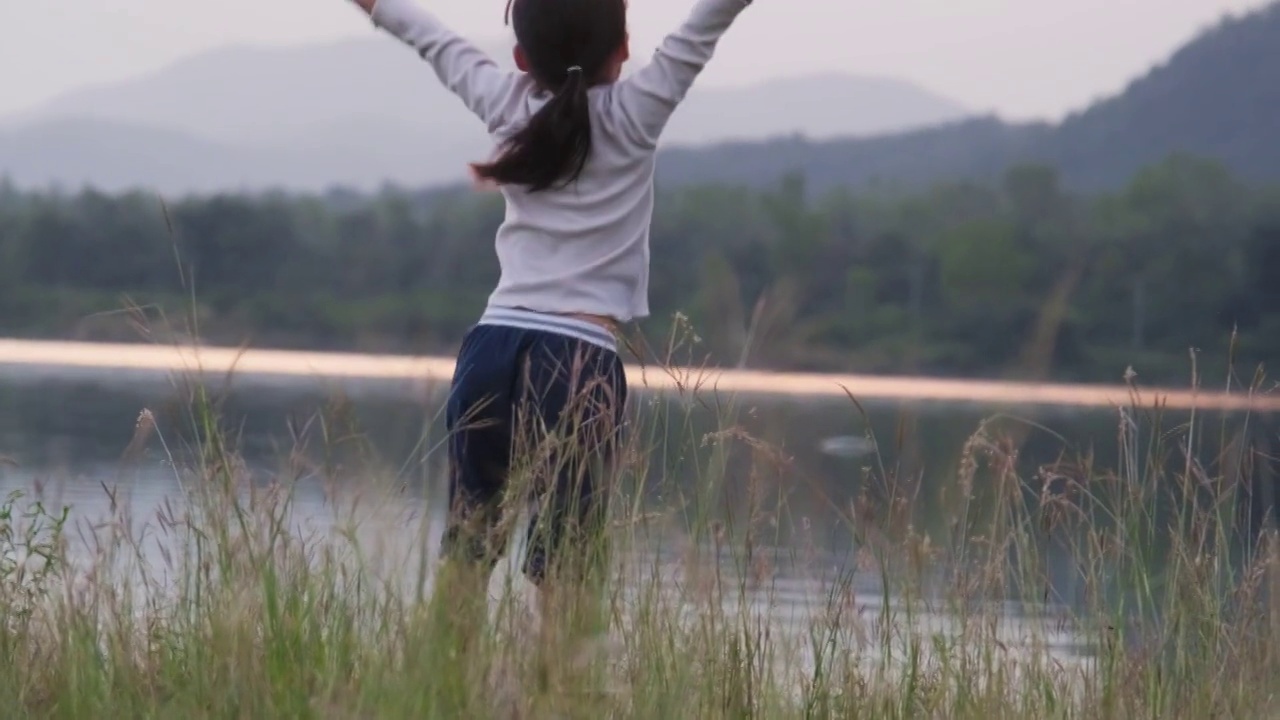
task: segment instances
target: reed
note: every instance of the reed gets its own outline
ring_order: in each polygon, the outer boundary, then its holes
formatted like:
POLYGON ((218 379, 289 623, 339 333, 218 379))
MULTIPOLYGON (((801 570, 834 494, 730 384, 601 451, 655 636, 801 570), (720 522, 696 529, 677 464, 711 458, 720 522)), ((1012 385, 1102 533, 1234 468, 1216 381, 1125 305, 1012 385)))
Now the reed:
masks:
MULTIPOLYGON (((541 601, 507 565, 490 579, 434 562, 439 508, 375 462, 352 468, 358 437, 335 412, 321 412, 269 478, 248 468, 210 390, 187 382, 188 426, 178 431, 143 413, 125 462, 151 447, 170 463, 181 492, 153 514, 138 518, 109 482, 110 516, 88 519, 46 506, 36 494, 8 497, 0 518, 0 706, 25 717, 540 718, 1132 718, 1273 717, 1277 711, 1280 544, 1272 521, 1259 531, 1241 520, 1249 453, 1203 459, 1207 420, 1164 428, 1158 404, 1135 396, 1116 414, 1122 450, 1118 458, 1069 457, 1028 471, 1019 460, 1019 434, 994 421, 976 428, 953 476, 926 479, 945 487, 944 521, 925 523, 915 490, 921 482, 872 459, 857 497, 831 499, 856 539, 851 562, 834 567, 786 503, 786 483, 796 482, 785 452, 747 431, 746 409, 715 391, 697 371, 682 371, 666 397, 638 397, 599 555, 607 560, 581 582, 564 582, 541 601), (297 498, 324 487, 327 517, 302 517, 297 498), (1070 557, 1067 582, 1050 557, 1070 557), (1064 637, 1082 646, 1077 656, 1062 650, 1064 637), (796 587, 808 588, 808 604, 790 597, 796 587)), ((519 519, 526 507, 517 499, 507 517, 519 519)))

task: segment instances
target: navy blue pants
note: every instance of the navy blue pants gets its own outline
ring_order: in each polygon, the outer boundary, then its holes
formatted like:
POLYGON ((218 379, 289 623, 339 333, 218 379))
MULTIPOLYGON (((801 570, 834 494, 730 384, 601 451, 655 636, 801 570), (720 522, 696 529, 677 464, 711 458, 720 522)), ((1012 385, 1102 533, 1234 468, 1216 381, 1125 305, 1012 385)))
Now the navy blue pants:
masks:
POLYGON ((613 472, 624 416, 627 389, 623 364, 615 351, 555 332, 479 324, 467 334, 460 351, 445 415, 449 432, 450 510, 441 553, 492 569, 504 552, 509 537, 505 526, 530 499, 537 503, 529 528, 523 571, 532 582, 542 584, 549 572, 570 569, 567 562, 583 561, 604 543, 607 485, 613 472))

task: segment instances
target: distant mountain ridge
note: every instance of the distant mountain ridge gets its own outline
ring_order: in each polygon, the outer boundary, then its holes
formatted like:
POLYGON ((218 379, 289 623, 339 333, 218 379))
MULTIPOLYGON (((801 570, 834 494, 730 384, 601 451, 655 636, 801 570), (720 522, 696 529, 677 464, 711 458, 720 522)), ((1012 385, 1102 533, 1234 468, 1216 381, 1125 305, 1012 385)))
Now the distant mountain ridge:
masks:
POLYGON ((1225 20, 1192 40, 1118 94, 1071 115, 1058 124, 1008 124, 994 117, 969 118, 926 129, 894 133, 883 137, 822 141, 794 138, 762 142, 728 142, 711 147, 674 149, 666 154, 658 171, 665 182, 771 183, 784 173, 801 170, 815 189, 883 183, 910 188, 946 180, 993 180, 1015 162, 1042 162, 1055 166, 1068 186, 1083 190, 1111 189, 1128 182, 1140 168, 1181 152, 1220 161, 1249 181, 1280 182, 1280 5, 1279 1, 1254 12, 1225 20))
MULTIPOLYGON (((1044 162, 1057 167, 1066 186, 1085 191, 1124 185, 1141 168, 1180 152, 1222 161, 1244 180, 1280 182, 1280 1, 1224 21, 1197 36, 1122 91, 1056 123, 1009 124, 994 116, 979 116, 906 82, 842 75, 772 81, 737 89, 697 87, 672 121, 658 176, 666 186, 707 181, 763 186, 794 170, 804 172, 812 189, 880 185, 910 189, 947 180, 994 180, 1016 162, 1044 162)), ((490 150, 480 127, 412 54, 390 42, 371 40, 268 51, 225 50, 189 60, 135 83, 72 94, 21 118, 21 125, 0 131, 0 171, 21 184, 79 184, 86 179, 105 189, 144 186, 171 191, 275 187, 303 190, 343 185, 367 189, 387 181, 418 186, 457 182, 464 166, 490 150)))
MULTIPOLYGON (((234 187, 284 187, 309 190, 339 184, 369 188, 389 181, 412 186, 461 180, 466 162, 484 157, 491 148, 482 126, 440 85, 429 67, 397 43, 378 38, 281 48, 233 46, 195 55, 132 81, 77 90, 0 123, 0 171, 21 184, 63 183, 74 187, 86 181, 109 190, 138 185, 176 192, 234 187)), ((810 137, 866 136, 953 121, 970 114, 963 106, 905 81, 831 73, 820 76, 776 80, 738 88, 696 87, 673 119, 666 135, 668 143, 691 145, 731 139, 756 140, 801 134, 810 137)), ((510 67, 510 46, 497 41, 481 43, 497 61, 510 67)))

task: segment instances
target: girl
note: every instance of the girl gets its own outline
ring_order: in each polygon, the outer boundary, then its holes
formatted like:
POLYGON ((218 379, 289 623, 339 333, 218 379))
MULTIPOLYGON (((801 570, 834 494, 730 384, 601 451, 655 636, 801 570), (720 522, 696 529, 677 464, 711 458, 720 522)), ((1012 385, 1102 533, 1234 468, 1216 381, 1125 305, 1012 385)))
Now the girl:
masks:
POLYGON ((499 506, 514 474, 531 476, 543 500, 532 521, 523 569, 529 579, 540 587, 550 571, 600 545, 604 511, 599 461, 613 459, 627 393, 626 377, 617 352, 616 327, 648 315, 649 229, 654 202, 655 150, 667 121, 712 55, 718 40, 751 0, 699 0, 685 23, 660 46, 650 64, 624 80, 619 74, 630 53, 625 0, 512 0, 506 9, 517 40, 513 55, 519 72, 507 72, 411 0, 355 0, 377 26, 407 44, 433 67, 441 82, 484 122, 499 151, 493 161, 472 165, 473 176, 502 190, 508 212, 495 240, 501 275, 484 314, 463 340, 447 407, 451 509, 442 552, 491 572, 507 540, 499 528, 499 506))

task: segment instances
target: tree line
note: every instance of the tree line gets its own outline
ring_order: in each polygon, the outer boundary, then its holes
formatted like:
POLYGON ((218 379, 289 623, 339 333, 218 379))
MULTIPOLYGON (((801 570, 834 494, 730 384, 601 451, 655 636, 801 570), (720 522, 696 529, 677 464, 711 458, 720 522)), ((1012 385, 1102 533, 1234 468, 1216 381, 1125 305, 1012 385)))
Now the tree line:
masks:
MULTIPOLYGON (((1219 164, 1187 156, 1144 169, 1120 192, 1086 195, 1066 192, 1052 168, 1032 164, 1011 168, 997 184, 951 183, 913 194, 866 190, 811 193, 801 175, 788 176, 767 189, 716 183, 661 192, 652 232, 652 317, 636 329, 659 358, 674 336, 689 340, 682 360, 753 368, 1117 381, 1131 367, 1147 382, 1187 382, 1193 350, 1205 373, 1224 371, 1228 362, 1247 376, 1280 349, 1280 189, 1245 184, 1219 164)), ((368 196, 337 191, 322 195, 219 195, 162 201, 151 193, 33 192, 0 183, 0 334, 12 337, 155 340, 193 332, 208 342, 280 347, 381 352, 450 353, 481 311, 498 274, 492 239, 504 213, 500 196, 459 189, 414 192, 393 188, 368 196)))

